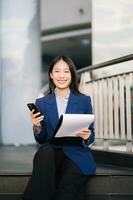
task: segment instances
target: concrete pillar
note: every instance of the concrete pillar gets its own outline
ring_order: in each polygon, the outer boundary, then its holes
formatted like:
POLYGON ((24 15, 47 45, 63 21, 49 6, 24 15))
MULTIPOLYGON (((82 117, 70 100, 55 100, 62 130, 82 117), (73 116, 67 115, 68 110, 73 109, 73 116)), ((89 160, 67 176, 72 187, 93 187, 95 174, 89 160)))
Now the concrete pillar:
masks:
POLYGON ((32 131, 32 125, 30 121, 29 112, 27 106, 26 107, 27 102, 34 102, 39 92, 41 84, 41 72, 40 33, 40 8, 39 10, 40 4, 39 0, 0 0, 0 10, 1 32, 0 37, 1 45, 1 55, 0 59, 1 67, 0 71, 1 73, 1 89, 0 93, 1 113, 1 136, 3 144, 12 144, 16 145, 25 144, 30 144, 35 143, 32 131))

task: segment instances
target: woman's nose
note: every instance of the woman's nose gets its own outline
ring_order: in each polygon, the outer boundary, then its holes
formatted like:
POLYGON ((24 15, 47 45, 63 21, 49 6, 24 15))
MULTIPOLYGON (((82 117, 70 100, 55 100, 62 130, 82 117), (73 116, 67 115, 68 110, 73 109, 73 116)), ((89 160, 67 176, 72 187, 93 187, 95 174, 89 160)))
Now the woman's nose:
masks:
POLYGON ((64 77, 64 72, 60 72, 59 76, 62 77, 64 77))

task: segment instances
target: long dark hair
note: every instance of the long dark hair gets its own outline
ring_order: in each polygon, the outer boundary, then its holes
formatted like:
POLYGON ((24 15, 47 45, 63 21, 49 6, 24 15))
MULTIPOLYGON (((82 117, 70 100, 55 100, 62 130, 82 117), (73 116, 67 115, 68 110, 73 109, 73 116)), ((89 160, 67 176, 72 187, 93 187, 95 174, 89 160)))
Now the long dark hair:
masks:
POLYGON ((75 65, 71 58, 68 56, 64 56, 65 55, 61 56, 58 56, 54 58, 49 67, 48 73, 49 79, 49 93, 53 93, 55 88, 55 86, 51 77, 50 78, 50 73, 52 73, 54 66, 58 61, 62 60, 68 64, 71 75, 71 81, 70 88, 71 92, 78 94, 81 94, 78 89, 78 79, 75 65))

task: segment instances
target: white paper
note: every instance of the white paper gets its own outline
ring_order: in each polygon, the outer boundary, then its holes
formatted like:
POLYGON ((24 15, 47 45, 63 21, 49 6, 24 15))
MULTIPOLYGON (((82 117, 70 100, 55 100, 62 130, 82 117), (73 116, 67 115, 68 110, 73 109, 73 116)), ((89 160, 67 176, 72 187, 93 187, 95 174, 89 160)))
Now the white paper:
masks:
POLYGON ((90 125, 94 120, 94 115, 92 114, 63 114, 63 120, 61 125, 55 136, 56 137, 68 137, 66 136, 73 137, 77 137, 76 132, 76 131, 83 130, 89 127, 90 125))

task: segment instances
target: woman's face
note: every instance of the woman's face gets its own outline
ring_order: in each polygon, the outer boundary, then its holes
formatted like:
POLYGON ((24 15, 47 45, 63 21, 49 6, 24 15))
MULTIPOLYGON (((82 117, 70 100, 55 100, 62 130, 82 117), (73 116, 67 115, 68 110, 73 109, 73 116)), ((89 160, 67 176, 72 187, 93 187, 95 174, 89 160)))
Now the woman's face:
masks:
POLYGON ((65 61, 61 60, 59 61, 55 64, 53 68, 52 73, 50 73, 50 76, 53 81, 54 84, 56 88, 60 89, 64 89, 68 88, 71 83, 71 73, 68 65, 65 61))

